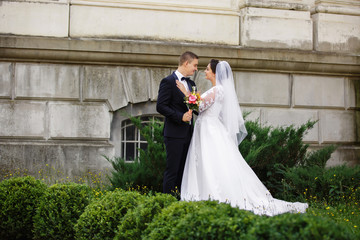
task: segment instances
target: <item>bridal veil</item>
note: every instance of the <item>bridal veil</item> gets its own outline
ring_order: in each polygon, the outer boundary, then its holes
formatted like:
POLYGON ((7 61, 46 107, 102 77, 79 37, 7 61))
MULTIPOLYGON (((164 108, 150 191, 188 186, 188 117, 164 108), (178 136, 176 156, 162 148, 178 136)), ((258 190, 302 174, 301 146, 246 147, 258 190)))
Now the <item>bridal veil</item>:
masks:
POLYGON ((220 119, 228 131, 235 144, 239 145, 242 141, 247 135, 245 124, 240 106, 239 105, 238 100, 235 89, 233 75, 230 65, 225 61, 220 61, 216 67, 216 85, 222 86, 224 93, 224 97, 222 109, 220 113, 220 119))

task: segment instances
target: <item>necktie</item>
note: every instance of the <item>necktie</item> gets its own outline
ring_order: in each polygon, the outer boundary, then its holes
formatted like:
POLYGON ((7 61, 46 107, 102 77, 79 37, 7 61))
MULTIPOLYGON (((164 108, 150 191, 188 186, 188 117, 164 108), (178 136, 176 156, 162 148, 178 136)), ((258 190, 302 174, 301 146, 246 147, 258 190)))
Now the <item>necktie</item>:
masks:
POLYGON ((182 83, 185 87, 188 92, 189 90, 189 86, 187 80, 190 80, 190 78, 182 77, 181 80, 182 83))

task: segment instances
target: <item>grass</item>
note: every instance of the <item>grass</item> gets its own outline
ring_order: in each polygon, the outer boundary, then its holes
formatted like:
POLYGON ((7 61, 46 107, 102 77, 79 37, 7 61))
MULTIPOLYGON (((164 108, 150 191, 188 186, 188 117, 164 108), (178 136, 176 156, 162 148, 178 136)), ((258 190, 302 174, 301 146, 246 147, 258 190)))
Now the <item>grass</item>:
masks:
MULTIPOLYGON (((354 199, 350 196, 343 196, 343 199, 337 199, 335 202, 334 200, 330 203, 325 200, 320 201, 313 199, 309 201, 309 207, 306 213, 311 215, 320 216, 330 219, 337 223, 344 224, 351 232, 360 236, 360 205, 359 199, 354 199)), ((360 187, 356 190, 360 192, 360 187)))

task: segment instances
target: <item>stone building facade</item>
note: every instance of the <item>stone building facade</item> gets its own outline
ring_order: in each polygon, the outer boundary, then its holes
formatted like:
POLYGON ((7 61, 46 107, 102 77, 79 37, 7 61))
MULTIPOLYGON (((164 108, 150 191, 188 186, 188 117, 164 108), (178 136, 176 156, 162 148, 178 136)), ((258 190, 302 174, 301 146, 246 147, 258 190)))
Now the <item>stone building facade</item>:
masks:
POLYGON ((155 108, 158 86, 162 78, 176 69, 179 55, 188 49, 199 55, 200 71, 193 77, 202 92, 211 86, 204 78, 204 69, 210 59, 215 58, 228 61, 232 67, 239 101, 243 109, 251 112, 248 119, 258 119, 263 125, 282 126, 293 124, 297 126, 309 120, 319 121, 304 139, 313 149, 330 144, 340 145, 328 164, 360 164, 360 2, 356 0, 176 0, 169 1, 153 0, 4 0, 0 2, 0 167, 4 169, 25 168, 33 173, 46 164, 62 169, 70 177, 86 171, 106 168, 110 166, 103 156, 123 156, 126 146, 141 146, 125 139, 133 138, 139 143, 132 128, 127 128, 125 111, 135 116, 157 116, 155 108))

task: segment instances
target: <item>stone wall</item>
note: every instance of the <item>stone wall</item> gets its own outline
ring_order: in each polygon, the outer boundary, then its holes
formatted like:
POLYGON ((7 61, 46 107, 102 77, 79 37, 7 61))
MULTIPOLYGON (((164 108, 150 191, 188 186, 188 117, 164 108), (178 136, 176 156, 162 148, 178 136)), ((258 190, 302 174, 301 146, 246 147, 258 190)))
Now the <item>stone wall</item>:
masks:
POLYGON ((313 149, 329 144, 339 144, 339 149, 333 154, 329 165, 344 163, 359 164, 360 158, 360 2, 353 0, 336 1, 332 0, 279 0, 275 1, 247 0, 198 1, 178 0, 169 2, 157 0, 98 0, 94 1, 78 0, 6 0, 0 2, 0 166, 3 169, 25 168, 34 173, 47 164, 62 170, 69 176, 75 176, 87 171, 106 169, 109 165, 102 155, 117 156, 121 154, 121 121, 127 118, 121 113, 124 109, 133 115, 156 114, 155 106, 159 82, 177 67, 178 55, 189 49, 200 55, 200 71, 193 77, 201 90, 205 91, 210 85, 204 78, 204 69, 211 57, 228 61, 233 68, 236 89, 241 107, 251 112, 249 119, 258 119, 264 125, 300 125, 310 119, 319 121, 304 139, 313 149))

